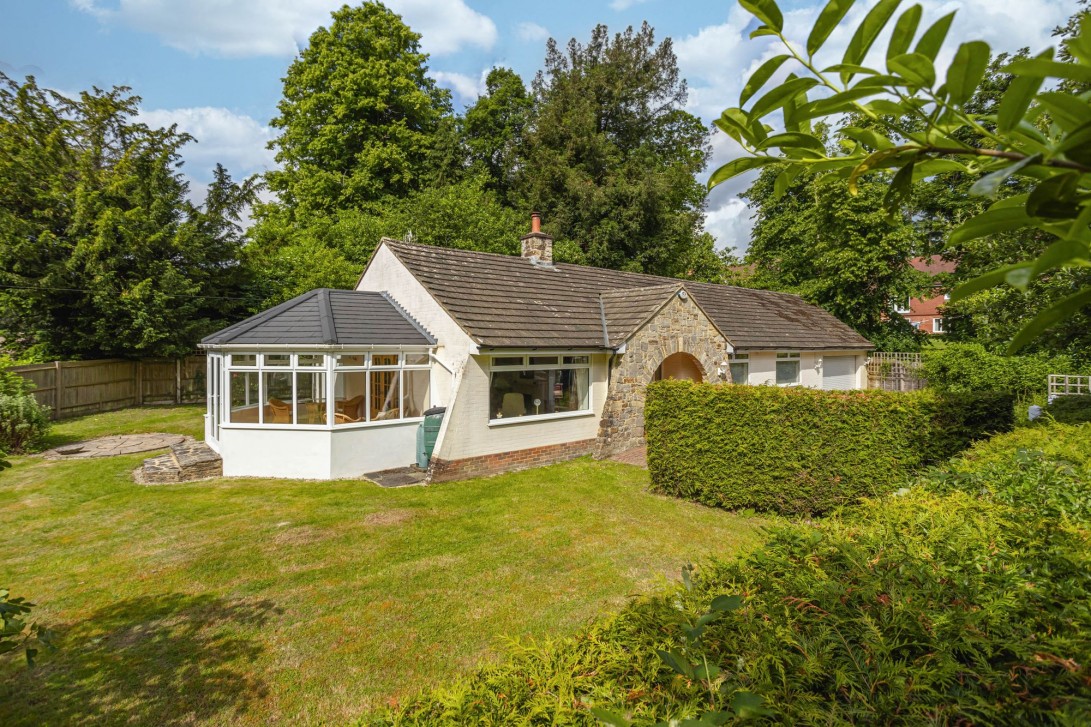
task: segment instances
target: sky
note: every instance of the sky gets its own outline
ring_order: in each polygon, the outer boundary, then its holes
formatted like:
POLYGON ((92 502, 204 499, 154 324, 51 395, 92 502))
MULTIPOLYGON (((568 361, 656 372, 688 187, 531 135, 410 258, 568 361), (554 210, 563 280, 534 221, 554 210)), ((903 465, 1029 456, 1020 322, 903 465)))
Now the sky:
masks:
MULTIPOLYGON (((184 149, 184 172, 199 198, 217 161, 224 164, 236 179, 275 167, 274 153, 265 147, 274 134, 268 126, 281 95, 281 81, 289 64, 316 28, 328 24, 330 12, 344 3, 339 0, 0 0, 0 71, 16 78, 34 74, 40 84, 70 95, 91 87, 130 86, 142 99, 143 121, 162 127, 173 123, 199 140, 184 149)), ((528 84, 543 62, 547 38, 586 40, 595 24, 605 24, 614 32, 648 20, 659 39, 672 38, 680 70, 690 86, 688 109, 709 124, 725 107, 736 106, 744 80, 763 61, 780 52, 769 38, 747 39, 757 22, 732 0, 553 0, 549 2, 520 2, 513 0, 391 0, 387 2, 421 37, 433 77, 452 91, 457 110, 475 101, 489 68, 503 65, 517 70, 528 84)), ((981 38, 997 52, 1027 47, 1036 52, 1054 43, 1049 33, 1075 10, 1075 0, 918 0, 924 9, 924 26, 953 10, 958 10, 944 55, 937 59, 938 72, 944 73, 957 42, 981 38)), ((718 187, 710 193, 706 226, 722 247, 746 250, 752 215, 739 195, 753 179, 753 172, 718 187)), ((787 36, 801 47, 825 0, 781 0, 787 36)), ((827 64, 838 63, 855 27, 874 1, 858 0, 846 21, 833 34, 818 58, 827 64)), ((741 153, 735 143, 718 131, 713 136, 714 154, 708 172, 741 153)), ((878 41, 868 61, 880 64, 887 35, 878 41)))

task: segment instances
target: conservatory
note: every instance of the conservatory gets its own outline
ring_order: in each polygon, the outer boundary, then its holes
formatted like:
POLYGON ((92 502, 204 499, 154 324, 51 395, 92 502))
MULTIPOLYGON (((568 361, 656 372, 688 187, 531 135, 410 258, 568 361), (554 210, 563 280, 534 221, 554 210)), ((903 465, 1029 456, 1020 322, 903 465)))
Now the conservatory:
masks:
POLYGON ((436 392, 450 382, 433 380, 446 369, 433 367, 435 339, 383 293, 321 289, 312 291, 204 338, 201 345, 207 352, 208 388, 205 440, 222 455, 224 475, 332 479, 405 466, 415 462, 416 430, 426 411, 437 403, 436 392))

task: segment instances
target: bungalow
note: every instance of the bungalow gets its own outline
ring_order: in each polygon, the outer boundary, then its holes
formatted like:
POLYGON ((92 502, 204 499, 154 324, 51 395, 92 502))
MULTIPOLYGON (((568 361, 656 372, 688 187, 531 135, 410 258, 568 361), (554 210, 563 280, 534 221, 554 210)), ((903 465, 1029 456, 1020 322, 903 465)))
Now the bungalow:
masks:
POLYGON ((865 388, 868 341, 827 313, 793 295, 552 262, 552 241, 534 214, 531 232, 522 238, 522 256, 507 256, 413 244, 384 238, 352 291, 313 290, 203 339, 208 355, 207 443, 221 455, 225 475, 339 479, 413 464, 417 457, 417 431, 426 411, 445 408, 428 467, 434 482, 549 463, 583 455, 607 456, 642 444, 645 385, 652 380, 667 378, 836 389, 865 388))

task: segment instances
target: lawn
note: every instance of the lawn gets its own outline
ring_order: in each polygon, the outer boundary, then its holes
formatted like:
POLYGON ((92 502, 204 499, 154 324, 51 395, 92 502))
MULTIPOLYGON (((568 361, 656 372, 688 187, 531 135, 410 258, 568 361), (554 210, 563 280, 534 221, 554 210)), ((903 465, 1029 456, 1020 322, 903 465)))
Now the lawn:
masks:
MULTIPOLYGON (((20 456, 0 477, 0 529, 8 545, 0 572, 0 585, 39 603, 34 617, 60 634, 60 651, 46 654, 31 672, 17 659, 0 660, 0 724, 180 724, 340 723, 351 720, 367 709, 441 680, 450 679, 497 655, 505 637, 545 638, 571 633, 596 615, 676 574, 684 563, 711 555, 727 556, 758 544, 762 522, 647 493, 647 472, 624 464, 586 460, 494 478, 390 490, 362 481, 316 482, 234 479, 155 487, 139 487, 129 480, 142 455, 63 462, 20 456)), ((51 444, 104 434, 144 431, 199 433, 200 408, 127 410, 58 424, 51 444)))

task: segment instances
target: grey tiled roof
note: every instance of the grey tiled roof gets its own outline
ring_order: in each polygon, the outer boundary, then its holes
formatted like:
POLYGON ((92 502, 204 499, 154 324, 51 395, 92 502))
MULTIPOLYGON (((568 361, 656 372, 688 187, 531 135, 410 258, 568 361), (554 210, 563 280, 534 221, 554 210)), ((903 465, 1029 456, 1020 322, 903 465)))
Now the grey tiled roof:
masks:
POLYGON ((436 340, 383 293, 324 289, 315 289, 226 328, 203 339, 205 345, 329 345, 432 345, 436 340))
POLYGON ((819 350, 872 348, 870 342, 825 311, 791 294, 677 280, 663 277, 559 263, 552 267, 537 266, 524 258, 414 244, 384 239, 384 243, 478 345, 497 347, 537 347, 592 348, 614 347, 626 339, 678 289, 684 287, 738 350, 819 350))

